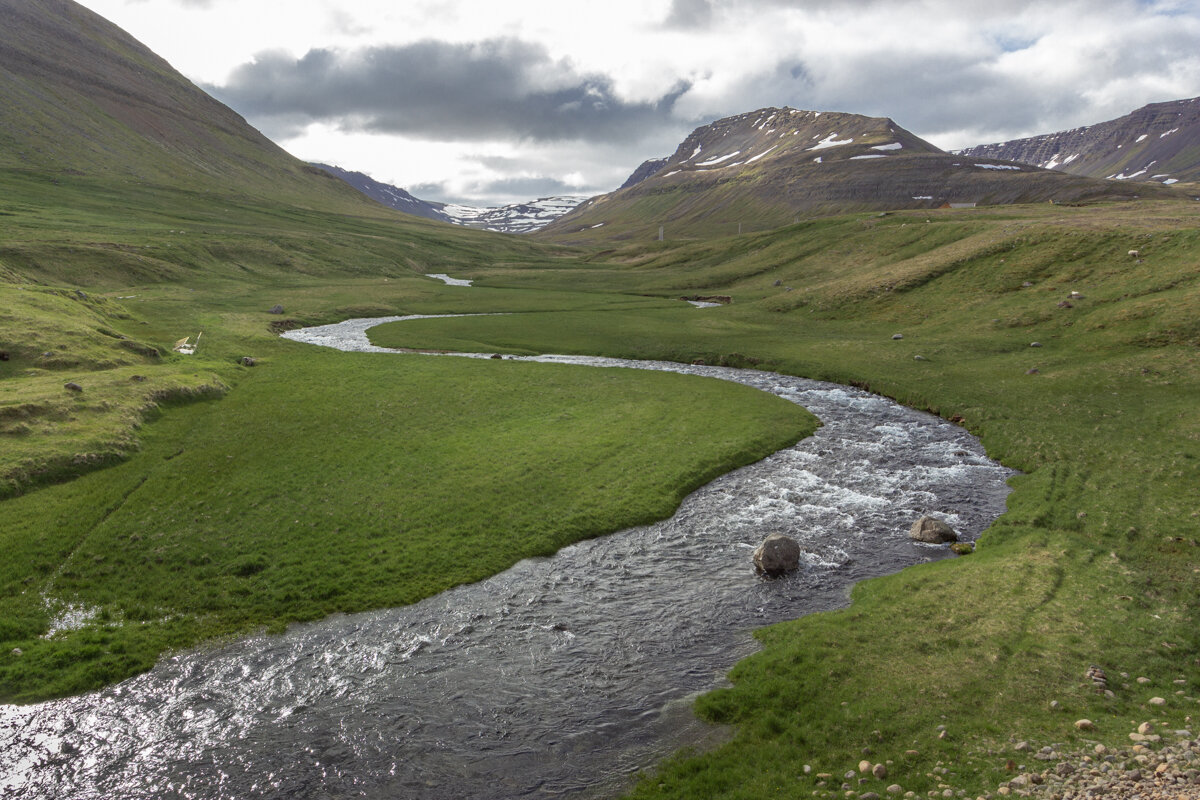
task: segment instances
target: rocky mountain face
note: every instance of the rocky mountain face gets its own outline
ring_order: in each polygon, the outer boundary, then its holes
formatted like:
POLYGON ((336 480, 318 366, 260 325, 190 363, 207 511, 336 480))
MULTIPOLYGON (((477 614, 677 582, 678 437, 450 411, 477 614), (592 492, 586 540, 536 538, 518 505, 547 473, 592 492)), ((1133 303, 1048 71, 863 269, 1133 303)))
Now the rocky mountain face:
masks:
POLYGON ((558 196, 498 207, 478 207, 421 200, 401 188, 377 181, 360 172, 353 172, 325 164, 312 164, 340 179, 377 202, 403 212, 431 219, 495 232, 512 233, 529 233, 540 229, 575 208, 587 198, 583 196, 558 196))
POLYGON ((716 121, 696 129, 665 162, 644 162, 620 190, 590 200, 544 229, 543 236, 570 241, 645 238, 663 230, 666 236, 705 237, 777 227, 803 217, 861 211, 1040 202, 1073 202, 1112 197, 1132 197, 1146 188, 1087 178, 982 156, 966 157, 946 153, 887 119, 850 114, 769 108, 716 121))
POLYGON ((1200 181, 1200 98, 1147 105, 1121 118, 1070 130, 1000 143, 975 146, 958 152, 962 156, 972 158, 999 158, 1079 175, 1118 181, 1156 182, 1168 185, 1200 181))

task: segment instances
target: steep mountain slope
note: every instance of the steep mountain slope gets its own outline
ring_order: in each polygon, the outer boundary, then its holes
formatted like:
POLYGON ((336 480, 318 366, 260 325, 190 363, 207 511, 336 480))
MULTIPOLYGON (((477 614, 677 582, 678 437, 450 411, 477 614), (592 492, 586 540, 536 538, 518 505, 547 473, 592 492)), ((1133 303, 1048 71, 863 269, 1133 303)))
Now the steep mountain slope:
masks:
POLYGON ((718 121, 695 130, 666 162, 650 174, 652 162, 642 165, 623 189, 585 202, 578 210, 547 227, 544 236, 571 241, 636 238, 656 235, 660 225, 672 236, 711 236, 771 228, 794 221, 798 217, 871 210, 938 207, 944 204, 983 205, 1055 201, 1076 202, 1101 198, 1132 196, 1144 190, 991 159, 958 157, 943 152, 887 119, 850 114, 768 108, 718 121))
POLYGON ((299 202, 361 208, 367 205, 341 184, 287 154, 244 121, 240 116, 199 89, 146 47, 103 18, 69 0, 0 0, 0 170, 43 171, 80 176, 111 177, 188 189, 289 199, 299 202))
POLYGON ((1153 181, 1168 184, 1200 181, 1200 98, 1188 99, 1147 105, 1123 117, 1094 125, 1033 137, 972 147, 958 152, 966 158, 999 158, 1080 175, 1115 180, 1153 181))
POLYGON ((399 213, 371 201, 339 179, 292 157, 119 28, 69 0, 0 0, 0 281, 98 289, 148 283, 229 278, 262 282, 271 276, 348 274, 385 275, 441 272, 489 258, 532 255, 536 247, 399 213))

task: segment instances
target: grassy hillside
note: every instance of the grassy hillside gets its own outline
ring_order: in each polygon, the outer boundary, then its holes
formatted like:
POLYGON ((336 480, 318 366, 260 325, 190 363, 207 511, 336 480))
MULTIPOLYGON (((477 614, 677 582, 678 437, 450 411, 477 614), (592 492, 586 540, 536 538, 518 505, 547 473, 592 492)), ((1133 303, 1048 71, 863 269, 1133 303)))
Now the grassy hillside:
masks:
POLYGON ((1169 731, 1194 726, 1200 694, 1200 404, 1200 270, 1200 208, 1187 202, 1068 209, 1037 206, 836 218, 704 245, 646 246, 610 253, 591 270, 497 271, 484 282, 497 285, 626 286, 629 291, 674 296, 696 292, 730 294, 734 303, 721 308, 512 315, 385 326, 373 331, 377 344, 451 348, 466 342, 519 353, 545 349, 746 364, 860 385, 954 419, 982 438, 990 454, 1026 473, 1014 479, 1008 512, 985 535, 976 554, 861 584, 848 610, 818 615, 762 631, 764 651, 733 670, 734 685, 700 699, 703 717, 736 726, 734 740, 712 754, 675 761, 638 786, 636 797, 796 797, 885 790, 993 792, 1015 774, 1045 768, 1013 747, 1020 742, 1090 753, 1097 741, 1130 754, 1128 734, 1147 719, 1169 731), (864 756, 888 766, 889 778, 843 779, 864 756), (1093 663, 1108 672, 1113 697, 1098 692, 1085 673, 1093 663), (1091 718, 1097 729, 1081 733, 1072 723, 1091 718))

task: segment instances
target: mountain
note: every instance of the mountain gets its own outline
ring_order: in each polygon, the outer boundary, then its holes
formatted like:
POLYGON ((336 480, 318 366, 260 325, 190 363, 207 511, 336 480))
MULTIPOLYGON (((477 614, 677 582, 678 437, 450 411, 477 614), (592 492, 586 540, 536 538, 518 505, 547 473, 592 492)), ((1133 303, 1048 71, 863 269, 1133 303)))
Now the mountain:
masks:
POLYGON ((1070 130, 1000 143, 975 146, 957 152, 962 156, 972 158, 999 158, 1074 174, 1120 181, 1160 182, 1167 185, 1200 181, 1200 97, 1147 105, 1121 118, 1070 130))
POLYGON ((0 0, 0 283, 40 283, 93 290, 168 281, 263 280, 272 275, 392 275, 449 271, 478 262, 482 254, 541 252, 532 242, 502 241, 493 235, 398 213, 375 202, 328 173, 294 158, 118 27, 70 0, 0 0))
POLYGON ((336 182, 288 154, 246 123, 243 118, 199 89, 141 43, 103 18, 69 0, 0 0, 0 170, 40 171, 77 176, 117 178, 196 191, 225 191, 234 186, 239 194, 362 207, 362 202, 336 182))
POLYGON ((312 165, 342 180, 363 194, 381 204, 409 214, 445 222, 455 221, 441 209, 446 204, 423 201, 401 188, 378 181, 363 173, 345 170, 335 166, 312 162, 312 165))
POLYGON ((454 223, 496 232, 513 233, 528 233, 539 230, 576 208, 588 198, 582 196, 555 196, 499 207, 476 207, 454 204, 446 204, 441 209, 454 223))
POLYGON ((319 168, 340 179, 375 201, 405 213, 454 224, 495 232, 520 234, 538 230, 575 208, 587 198, 583 196, 555 196, 499 207, 479 207, 420 200, 402 188, 377 181, 360 172, 353 172, 329 165, 315 163, 311 166, 319 168))
POLYGON ((803 217, 859 211, 934 208, 946 204, 983 205, 1055 201, 1072 202, 1137 195, 1148 188, 1105 182, 990 158, 957 156, 942 151, 887 119, 840 113, 768 108, 720 120, 696 129, 663 164, 643 163, 621 190, 586 201, 578 209, 546 227, 542 236, 569 241, 639 238, 657 235, 660 226, 674 237, 704 237, 777 227, 803 217))

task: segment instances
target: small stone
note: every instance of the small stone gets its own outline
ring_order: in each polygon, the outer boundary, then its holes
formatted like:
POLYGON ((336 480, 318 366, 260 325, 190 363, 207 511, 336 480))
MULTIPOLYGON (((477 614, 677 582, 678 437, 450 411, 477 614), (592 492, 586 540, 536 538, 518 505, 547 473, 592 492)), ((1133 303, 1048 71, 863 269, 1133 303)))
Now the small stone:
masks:
POLYGON ((1093 752, 1098 755, 1104 755, 1107 751, 1106 747, 1102 744, 1098 744, 1094 747, 1093 752))
POLYGON ((804 765, 803 766, 803 771, 805 775, 811 774, 812 769, 811 765, 806 764, 804 765))
POLYGON ((1031 347, 1039 348, 1043 346, 1040 342, 1035 341, 1030 344, 1030 348, 1031 347))
POLYGON ((1025 374, 1029 375, 1033 375, 1040 374, 1040 370, 1036 368, 1032 368, 1028 370, 1027 370, 1025 374))
POLYGON ((924 356, 917 354, 919 355, 914 355, 914 361, 918 361, 923 362, 929 360, 924 357, 924 356))
POLYGON ((919 757, 919 751, 910 749, 905 751, 906 757, 912 758, 919 757))
POLYGON ((280 304, 276 304, 269 309, 267 313, 276 314, 284 314, 284 307, 280 304))
POLYGON ((1166 700, 1161 697, 1153 697, 1148 701, 1150 705, 1161 706, 1166 705, 1166 700))
POLYGON ((1135 680, 1139 684, 1148 684, 1152 682, 1148 677, 1140 676, 1135 680))
POLYGON ((1154 728, 1153 724, 1149 722, 1143 722, 1138 726, 1137 731, 1140 734, 1145 734, 1152 733, 1154 728))
POLYGON ((68 391, 76 393, 79 393, 83 392, 83 387, 77 383, 73 382, 68 382, 64 384, 64 388, 68 391))
POLYGON ((242 366, 248 367, 252 367, 256 366, 257 362, 255 358, 249 356, 245 356, 238 360, 242 366))
POLYGON ((1022 283, 1022 288, 1029 288, 1033 286, 1034 285, 1031 281, 1026 281, 1022 283))
POLYGON ((897 333, 892 336, 893 341, 894 340, 901 340, 904 338, 903 334, 897 333))
POLYGON ((962 556, 969 555, 974 552, 974 545, 969 542, 956 542, 951 544, 949 549, 957 555, 962 556))
POLYGON ((1031 748, 1027 741, 1021 741, 1014 746, 1014 751, 1019 752, 1025 752, 1030 750, 1031 748))
POLYGON ((851 771, 846 772, 843 778, 848 781, 856 779, 859 775, 853 770, 849 770, 851 771))
POLYGON ((887 787, 885 791, 889 794, 899 794, 903 792, 903 790, 901 786, 897 784, 892 784, 887 787))
POLYGON ((1084 731, 1090 731, 1096 729, 1094 724, 1090 719, 1078 719, 1074 724, 1074 726, 1077 730, 1084 731))
POLYGON ((861 773, 867 773, 871 771, 872 767, 871 761, 866 760, 861 760, 858 765, 858 771, 861 773))
POLYGON ((887 777, 888 773, 886 766, 883 764, 876 764, 872 767, 871 772, 874 778, 881 780, 887 777))
POLYGON ((11 654, 13 656, 18 657, 23 655, 23 650, 18 647, 12 649, 11 654))
POLYGON ((1056 700, 1050 702, 1049 706, 1051 710, 1058 710, 1061 708, 1061 704, 1056 700))

